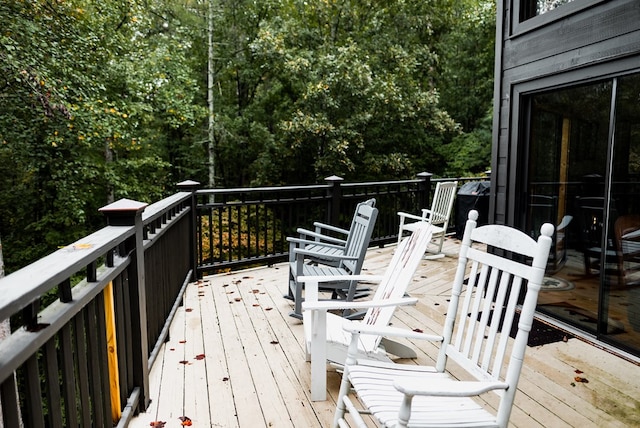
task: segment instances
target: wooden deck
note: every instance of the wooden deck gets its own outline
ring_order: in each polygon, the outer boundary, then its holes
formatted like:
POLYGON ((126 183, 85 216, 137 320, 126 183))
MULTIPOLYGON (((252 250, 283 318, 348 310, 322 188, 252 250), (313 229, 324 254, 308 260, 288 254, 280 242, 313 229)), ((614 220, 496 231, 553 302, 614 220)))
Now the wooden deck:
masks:
MULTIPOLYGON (((287 264, 273 266, 211 276, 188 287, 184 301, 172 325, 170 337, 151 371, 151 406, 130 423, 129 427, 151 427, 155 421, 166 422, 165 428, 181 426, 180 416, 187 416, 195 427, 327 427, 332 419, 340 376, 335 372, 329 373, 327 402, 309 401, 310 367, 304 358, 302 322, 288 316, 293 303, 283 298, 287 283, 287 264)), ((575 337, 564 341, 528 348, 511 422, 513 427, 623 427, 640 426, 640 367, 575 337), (576 375, 589 382, 575 382, 576 375)), ((451 279, 457 262, 453 256, 442 259, 424 260, 408 292, 421 300, 417 306, 397 310, 394 325, 438 333, 444 318, 451 279)), ((368 273, 383 273, 395 246, 380 249, 369 249, 363 269, 368 273)), ((421 346, 418 360, 402 362, 430 364, 435 356, 435 346, 421 346)), ((453 254, 457 253, 457 241, 448 237, 444 251, 453 254)))

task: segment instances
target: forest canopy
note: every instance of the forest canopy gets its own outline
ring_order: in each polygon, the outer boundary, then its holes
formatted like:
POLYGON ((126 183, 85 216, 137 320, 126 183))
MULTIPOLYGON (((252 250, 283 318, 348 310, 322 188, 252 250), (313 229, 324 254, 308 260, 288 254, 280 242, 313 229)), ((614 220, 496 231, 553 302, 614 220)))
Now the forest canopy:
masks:
POLYGON ((98 208, 123 197, 151 203, 172 192, 178 181, 190 179, 223 187, 315 183, 334 173, 350 181, 412 178, 423 170, 445 177, 478 174, 490 167, 495 2, 479 0, 300 1, 293 0, 15 0, 0 2, 0 232, 9 272, 103 225, 98 208))

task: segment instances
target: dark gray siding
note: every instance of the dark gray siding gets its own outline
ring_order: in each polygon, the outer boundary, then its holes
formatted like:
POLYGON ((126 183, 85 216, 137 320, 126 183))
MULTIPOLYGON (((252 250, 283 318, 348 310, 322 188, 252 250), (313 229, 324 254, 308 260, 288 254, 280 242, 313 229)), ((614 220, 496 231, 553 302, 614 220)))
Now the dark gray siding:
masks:
POLYGON ((494 100, 494 126, 492 168, 492 186, 494 190, 491 207, 490 218, 497 223, 504 223, 518 226, 518 195, 522 189, 519 180, 524 178, 519 138, 520 97, 524 93, 543 90, 579 82, 585 82, 633 70, 640 70, 640 0, 615 0, 599 2, 595 0, 575 0, 568 9, 587 4, 593 4, 572 14, 565 14, 561 8, 520 25, 512 25, 512 3, 519 0, 503 0, 498 2, 496 57, 496 82, 494 100), (537 20, 540 26, 532 25, 537 20))

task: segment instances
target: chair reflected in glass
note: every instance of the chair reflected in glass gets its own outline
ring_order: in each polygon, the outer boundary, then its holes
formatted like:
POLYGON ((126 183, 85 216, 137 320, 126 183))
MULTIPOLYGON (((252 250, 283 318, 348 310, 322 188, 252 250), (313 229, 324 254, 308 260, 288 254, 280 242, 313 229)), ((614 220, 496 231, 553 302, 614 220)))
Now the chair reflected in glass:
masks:
MULTIPOLYGON (((590 275, 600 271, 601 258, 604 221, 604 213, 605 201, 603 197, 579 197, 577 201, 581 244, 584 260, 585 274, 590 275)), ((605 263, 617 264, 617 253, 613 243, 613 239, 608 239, 605 251, 605 263)), ((609 208, 609 219, 617 218, 615 204, 611 201, 609 208)))
MULTIPOLYGON (((548 222, 553 223, 559 216, 558 209, 558 198, 554 196, 533 194, 531 197, 529 205, 529 226, 527 229, 530 235, 534 237, 544 223, 548 222)), ((567 247, 568 229, 573 219, 573 215, 563 215, 561 219, 556 226, 551 250, 548 261, 547 270, 548 273, 554 273, 560 271, 565 264, 567 259, 567 247)))
POLYGON ((640 285, 640 214, 630 214, 621 216, 615 221, 614 228, 618 262, 618 273, 620 281, 620 285, 626 286, 635 285, 640 285))

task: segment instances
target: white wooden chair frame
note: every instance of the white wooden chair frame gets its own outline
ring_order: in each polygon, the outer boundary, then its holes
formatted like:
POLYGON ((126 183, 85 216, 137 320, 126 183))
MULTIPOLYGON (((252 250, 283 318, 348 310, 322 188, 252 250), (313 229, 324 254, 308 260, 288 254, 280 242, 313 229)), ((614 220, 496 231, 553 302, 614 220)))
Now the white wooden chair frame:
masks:
POLYGON ((400 218, 398 237, 398 244, 406 232, 413 232, 417 224, 421 222, 427 222, 434 226, 433 231, 433 238, 434 248, 428 248, 426 252, 433 253, 432 258, 445 257, 442 252, 442 248, 457 191, 457 181, 452 181, 448 182, 438 182, 435 189, 431 209, 422 209, 422 215, 416 215, 404 212, 397 213, 400 218))
MULTIPOLYGON (((311 361, 311 398, 315 401, 326 400, 326 367, 327 361, 339 366, 343 365, 346 359, 348 346, 351 338, 349 334, 344 332, 341 327, 344 319, 327 310, 368 309, 361 322, 367 325, 385 326, 389 324, 398 305, 416 304, 417 299, 403 297, 421 261, 427 246, 431 240, 431 226, 423 222, 411 236, 403 240, 395 252, 383 276, 363 275, 340 277, 346 280, 354 280, 380 283, 372 300, 355 302, 318 301, 318 288, 323 282, 337 280, 333 277, 319 276, 298 277, 298 282, 305 283, 306 292, 305 301, 302 305, 307 361, 311 361)), ((383 361, 390 361, 387 352, 402 358, 415 358, 417 355, 413 349, 394 341, 386 340, 381 336, 365 336, 358 344, 359 355, 383 361)))
POLYGON ((368 413, 383 426, 406 427, 507 427, 524 358, 529 333, 531 329, 539 290, 543 280, 554 229, 551 224, 544 224, 537 242, 522 232, 505 226, 491 225, 476 228, 477 211, 470 211, 461 248, 449 306, 442 335, 438 336, 388 328, 376 328, 351 322, 343 326, 353 334, 344 370, 333 427, 349 427, 344 415, 347 410, 359 428, 367 426, 360 413, 348 396, 352 388, 368 413), (383 364, 369 360, 357 359, 357 348, 360 334, 391 335, 395 333, 407 338, 431 340, 441 344, 435 367, 396 364, 383 364), (472 398, 491 391, 501 398, 496 412, 487 409, 472 398), (446 371, 447 361, 452 360, 474 380, 459 381, 451 377, 446 371), (509 341, 509 334, 518 310, 520 311, 515 340, 509 341), (526 293, 521 308, 517 303, 520 292, 526 286, 526 293), (473 241, 484 245, 489 251, 470 247, 473 241), (510 257, 516 253, 518 259, 510 257))

